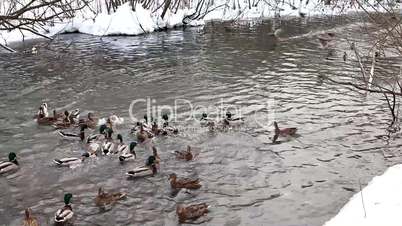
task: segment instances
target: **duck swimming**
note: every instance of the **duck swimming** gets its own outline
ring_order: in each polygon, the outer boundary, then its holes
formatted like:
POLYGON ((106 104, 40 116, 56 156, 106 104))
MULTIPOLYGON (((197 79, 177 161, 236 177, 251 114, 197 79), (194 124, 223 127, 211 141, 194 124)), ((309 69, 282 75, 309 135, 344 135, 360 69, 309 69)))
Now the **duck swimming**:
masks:
POLYGON ((330 47, 331 42, 335 39, 335 33, 331 32, 326 32, 328 33, 318 35, 318 37, 317 37, 320 43, 323 48, 327 48, 330 47))
POLYGON ((74 213, 72 207, 70 203, 71 199, 73 196, 73 195, 69 193, 64 195, 64 204, 65 204, 61 209, 57 210, 56 214, 55 215, 55 222, 58 223, 64 223, 68 221, 73 217, 74 213))
POLYGON ((177 216, 178 214, 179 223, 185 223, 189 220, 195 220, 208 213, 208 208, 209 206, 205 203, 202 203, 198 204, 193 204, 188 206, 178 205, 177 204, 176 211, 177 216))
POLYGON ((85 125, 81 125, 80 128, 80 133, 78 134, 65 132, 63 131, 59 131, 57 132, 59 136, 60 136, 64 139, 75 140, 79 140, 84 141, 85 139, 85 129, 89 128, 85 125))
POLYGON ((122 154, 119 156, 119 160, 122 162, 129 160, 133 160, 137 158, 136 153, 134 149, 137 145, 137 142, 131 142, 129 146, 125 145, 124 146, 120 152, 122 154))
POLYGON ((150 132, 146 130, 145 130, 143 125, 140 126, 140 131, 138 131, 136 135, 138 142, 142 144, 147 142, 151 140, 154 136, 155 135, 150 132))
POLYGON ((113 204, 119 200, 123 199, 126 195, 126 193, 116 192, 118 193, 106 193, 101 186, 98 191, 98 194, 96 198, 95 199, 95 204, 100 207, 104 207, 108 205, 113 204))
POLYGON ((165 115, 162 115, 162 119, 164 120, 162 132, 163 135, 173 134, 177 134, 179 132, 178 129, 169 125, 169 116, 167 114, 163 114, 165 115))
POLYGON ((77 124, 82 125, 87 125, 87 127, 92 129, 96 128, 97 124, 97 120, 92 112, 89 112, 86 119, 79 119, 79 123, 77 124))
POLYGON ((183 189, 181 188, 190 189, 197 189, 201 188, 201 185, 199 179, 180 178, 179 179, 175 173, 173 173, 169 175, 170 184, 173 189, 183 189))
POLYGON ((212 128, 215 124, 214 120, 210 119, 207 114, 208 113, 203 112, 205 113, 202 113, 202 115, 200 119, 200 123, 201 127, 203 127, 212 126, 212 128))
POLYGON ((90 157, 90 155, 89 153, 85 153, 79 158, 75 157, 71 157, 59 159, 54 159, 53 161, 56 165, 61 166, 65 166, 69 167, 81 164, 86 158, 90 157))
POLYGON ((177 159, 185 160, 187 161, 191 161, 194 157, 193 153, 191 151, 191 146, 188 145, 187 148, 187 150, 183 151, 175 151, 174 154, 175 154, 177 159))
POLYGON ((226 114, 226 118, 223 120, 223 124, 227 126, 238 126, 244 123, 244 119, 241 117, 234 118, 232 113, 231 112, 227 112, 226 114))
POLYGON ((275 132, 275 134, 272 140, 273 143, 275 143, 279 137, 280 136, 286 137, 287 136, 294 136, 296 134, 297 130, 298 129, 294 127, 292 128, 286 128, 280 129, 278 126, 277 122, 274 122, 275 132))
POLYGON ((29 208, 28 207, 25 211, 25 218, 23 222, 23 226, 39 226, 37 219, 33 216, 32 215, 31 209, 29 208))
POLYGON ((153 176, 157 174, 158 168, 160 163, 160 159, 156 149, 154 146, 153 151, 153 155, 148 157, 147 162, 146 160, 145 166, 139 167, 127 172, 126 174, 131 177, 142 176, 153 176))
POLYGON ((10 152, 8 156, 8 161, 2 162, 0 162, 0 174, 2 174, 18 170, 19 168, 19 163, 18 163, 16 154, 14 152, 10 152))

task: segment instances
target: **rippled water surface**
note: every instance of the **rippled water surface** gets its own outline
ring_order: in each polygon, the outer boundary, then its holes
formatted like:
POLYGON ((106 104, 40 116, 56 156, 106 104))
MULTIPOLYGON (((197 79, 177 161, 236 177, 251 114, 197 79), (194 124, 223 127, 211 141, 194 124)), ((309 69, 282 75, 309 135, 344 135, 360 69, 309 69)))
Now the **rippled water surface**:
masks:
MULTIPOLYGON (((44 225, 50 224, 55 211, 62 206, 63 193, 70 192, 74 194, 72 203, 76 213, 75 225, 178 225, 175 211, 176 203, 190 203, 205 202, 211 205, 210 213, 199 221, 203 225, 320 225, 333 216, 353 194, 344 188, 359 189, 359 180, 363 185, 399 160, 400 141, 394 140, 388 144, 378 137, 383 134, 390 116, 381 96, 367 95, 324 81, 322 76, 352 75, 357 73, 350 62, 342 62, 343 51, 350 53, 345 38, 360 39, 354 17, 347 19, 332 18, 296 19, 281 22, 284 32, 282 41, 277 42, 267 34, 271 31, 271 21, 244 22, 231 27, 227 24, 213 23, 202 29, 175 30, 135 37, 98 37, 74 34, 60 36, 50 44, 38 41, 15 47, 22 50, 37 44, 39 54, 0 54, 0 124, 0 155, 5 158, 11 150, 18 154, 21 168, 17 173, 0 178, 0 225, 21 225, 24 208, 29 207, 44 225), (160 173, 155 177, 128 181, 124 172, 142 164, 149 153, 142 149, 138 149, 139 160, 121 166, 115 158, 103 157, 92 159, 76 169, 58 168, 52 165, 52 159, 80 155, 83 148, 80 143, 60 140, 52 128, 37 125, 32 118, 39 104, 46 100, 52 108, 65 109, 80 108, 83 112, 94 111, 101 117, 114 113, 125 117, 127 124, 118 128, 127 143, 135 138, 130 133, 129 106, 132 100, 147 97, 155 99, 157 105, 172 105, 177 98, 189 100, 195 105, 218 106, 221 100, 226 105, 238 106, 246 118, 245 126, 240 130, 212 134, 200 129, 195 121, 179 121, 176 125, 185 128, 178 136, 154 140, 162 158, 160 173), (173 197, 166 177, 173 171, 180 176, 200 177, 203 187, 198 191, 188 193, 184 191, 173 197), (93 200, 100 185, 107 190, 128 192, 128 197, 106 212, 96 208, 93 200), (273 130, 266 117, 273 108, 279 125, 297 127, 300 136, 275 145, 270 144, 273 130), (329 51, 321 48, 314 35, 330 29, 338 34, 337 47, 332 60, 325 60, 329 51), (172 156, 171 151, 184 149, 188 145, 195 146, 201 154, 193 162, 180 162, 172 156), (271 100, 271 109, 266 108, 267 100, 271 100)), ((178 108, 179 120, 188 114, 188 106, 182 102, 178 108)), ((135 105, 133 111, 140 118, 145 112, 145 105, 135 105)))

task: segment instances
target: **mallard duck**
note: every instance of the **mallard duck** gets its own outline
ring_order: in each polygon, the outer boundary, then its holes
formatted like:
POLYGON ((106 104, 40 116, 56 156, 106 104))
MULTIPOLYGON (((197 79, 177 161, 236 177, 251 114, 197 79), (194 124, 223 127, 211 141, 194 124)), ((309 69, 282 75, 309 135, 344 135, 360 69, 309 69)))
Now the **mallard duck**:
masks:
POLYGON ((37 220, 33 215, 32 217, 32 213, 30 208, 27 208, 25 211, 25 218, 23 222, 23 226, 39 226, 39 224, 37 220))
POLYGON ((156 175, 160 161, 159 154, 158 156, 157 151, 155 147, 153 150, 153 155, 148 157, 148 158, 144 166, 140 167, 138 167, 132 170, 127 172, 127 175, 131 177, 142 176, 152 176, 156 175))
POLYGON ((184 223, 188 221, 189 220, 195 220, 204 215, 208 213, 208 208, 209 206, 205 203, 202 203, 198 204, 193 204, 188 206, 178 205, 176 209, 176 215, 177 213, 179 219, 179 223, 184 223))
POLYGON ((173 189, 180 189, 184 188, 189 189, 199 189, 201 186, 199 179, 180 178, 179 179, 175 173, 173 173, 169 175, 170 184, 173 189))
POLYGON ((55 215, 55 222, 58 223, 63 223, 68 221, 73 217, 74 213, 71 205, 70 202, 73 195, 69 193, 68 193, 64 195, 64 201, 65 205, 60 209, 58 210, 57 211, 55 215))
POLYGON ((272 37, 273 37, 278 40, 280 39, 280 36, 283 32, 284 31, 280 28, 275 29, 272 33, 267 34, 272 37))
POLYGON ((155 135, 150 132, 146 130, 145 130, 143 125, 141 125, 139 130, 136 135, 137 137, 138 142, 142 144, 143 143, 145 143, 154 137, 154 136, 155 135))
POLYGON ((227 112, 226 114, 226 118, 224 118, 223 123, 224 125, 231 126, 238 126, 244 123, 244 119, 241 117, 234 118, 232 113, 231 112, 227 112))
POLYGON ((183 160, 190 161, 192 160, 194 156, 191 151, 191 146, 187 146, 187 150, 183 151, 175 151, 174 154, 175 154, 177 159, 181 159, 183 160))
POLYGON ((47 102, 46 104, 45 102, 40 105, 37 115, 35 116, 38 118, 40 118, 49 117, 48 108, 47 102))
POLYGON ((164 120, 162 131, 162 133, 163 135, 176 134, 179 132, 178 129, 169 125, 169 116, 167 114, 163 114, 165 115, 162 115, 162 119, 164 120))
POLYGON ((46 117, 43 117, 39 115, 38 116, 36 120, 38 124, 43 125, 52 125, 56 123, 63 117, 62 114, 57 113, 55 109, 53 111, 53 116, 49 116, 48 113, 46 117))
POLYGON ((56 165, 61 166, 65 166, 69 167, 75 165, 81 164, 87 158, 91 156, 89 152, 85 153, 79 158, 75 157, 71 157, 59 159, 54 159, 53 161, 56 165))
POLYGON ((215 126, 215 121, 209 118, 207 113, 203 112, 205 113, 202 113, 202 115, 200 119, 200 123, 201 127, 202 127, 213 126, 211 127, 215 126))
POLYGON ((279 137, 280 136, 284 136, 284 137, 288 136, 292 136, 296 134, 297 130, 297 128, 286 128, 280 129, 278 126, 277 122, 274 122, 275 132, 275 134, 273 138, 272 142, 275 143, 279 137))
POLYGON ((84 125, 84 124, 88 126, 88 128, 94 129, 97 125, 97 120, 94 115, 94 113, 90 112, 89 112, 86 119, 79 119, 79 125, 84 125))
MULTIPOLYGON (((117 152, 118 143, 115 142, 112 138, 113 131, 111 128, 107 128, 106 131, 106 136, 105 140, 102 145, 102 153, 105 155, 116 154, 117 152)), ((120 133, 119 135, 121 136, 120 133)), ((118 137, 119 139, 119 136, 118 137)))
POLYGON ((0 162, 0 174, 2 174, 14 171, 18 169, 19 169, 19 163, 18 163, 16 154, 14 152, 10 152, 8 156, 8 161, 2 162, 0 162))
POLYGON ((101 186, 98 191, 98 194, 96 198, 95 199, 95 204, 98 206, 103 207, 107 205, 113 204, 126 196, 126 193, 116 192, 118 193, 108 193, 104 192, 103 188, 101 186))
POLYGON ((136 159, 136 153, 134 149, 136 147, 137 143, 138 142, 131 142, 129 146, 125 145, 121 146, 119 152, 121 153, 119 157, 119 159, 121 162, 129 160, 133 160, 136 159))
POLYGON ((73 140, 79 140, 84 141, 85 139, 85 129, 89 128, 86 126, 88 125, 81 125, 80 129, 80 133, 78 134, 65 132, 60 130, 60 131, 57 132, 59 136, 60 136, 64 139, 73 140))
POLYGON ((335 38, 335 33, 331 32, 326 32, 328 33, 318 35, 318 37, 317 37, 322 47, 325 48, 329 47, 329 45, 335 38))
POLYGON ((64 129, 69 128, 74 124, 74 120, 72 120, 72 117, 70 112, 66 110, 65 112, 64 110, 64 115, 62 121, 58 121, 53 124, 53 127, 56 129, 64 129))
POLYGON ((98 125, 106 124, 108 127, 112 128, 117 125, 122 125, 124 122, 124 118, 120 117, 116 115, 112 115, 106 118, 103 118, 98 120, 98 125))

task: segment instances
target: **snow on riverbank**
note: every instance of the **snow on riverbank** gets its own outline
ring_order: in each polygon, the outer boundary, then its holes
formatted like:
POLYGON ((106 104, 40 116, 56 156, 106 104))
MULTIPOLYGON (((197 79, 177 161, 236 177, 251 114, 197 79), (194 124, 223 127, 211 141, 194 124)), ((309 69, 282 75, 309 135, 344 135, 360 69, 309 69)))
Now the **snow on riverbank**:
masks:
MULTIPOLYGON (((194 13, 197 6, 198 1, 191 1, 190 8, 181 8, 175 13, 168 10, 164 18, 161 18, 163 7, 152 11, 143 8, 141 4, 137 4, 134 12, 128 3, 121 5, 113 14, 101 13, 96 15, 90 10, 79 11, 73 19, 59 23, 55 23, 55 26, 46 27, 47 32, 41 32, 48 36, 52 36, 58 33, 77 32, 101 36, 106 35, 137 35, 151 32, 166 28, 170 28, 183 25, 183 18, 194 13)), ((335 14, 339 11, 338 7, 334 9, 330 6, 324 6, 320 0, 300 1, 284 1, 275 6, 270 5, 260 2, 255 6, 251 5, 250 1, 246 0, 239 1, 237 0, 215 0, 212 5, 202 10, 205 15, 202 19, 191 21, 190 26, 196 26, 203 25, 206 21, 217 20, 251 19, 258 18, 266 18, 273 17, 275 13, 280 13, 281 16, 299 16, 299 11, 309 15, 314 15, 322 13, 327 14, 335 14)), ((23 36, 20 31, 14 30, 10 32, 6 31, 0 32, 0 44, 6 44, 23 40, 23 36)), ((25 31, 24 36, 25 40, 40 37, 25 31)))
POLYGON ((364 205, 366 212, 366 218, 363 206, 361 191, 354 195, 350 200, 340 211, 336 216, 323 225, 326 226, 398 226, 402 225, 402 216, 401 212, 402 208, 402 163, 391 167, 382 175, 374 178, 363 190, 363 195, 364 205))

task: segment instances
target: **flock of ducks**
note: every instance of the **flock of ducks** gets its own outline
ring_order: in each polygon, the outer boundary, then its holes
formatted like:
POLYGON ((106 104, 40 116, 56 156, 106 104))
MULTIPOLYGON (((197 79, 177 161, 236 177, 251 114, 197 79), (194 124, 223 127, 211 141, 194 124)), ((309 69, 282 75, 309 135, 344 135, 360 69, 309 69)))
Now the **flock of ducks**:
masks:
MULTIPOLYGON (((66 166, 70 167, 81 164, 88 158, 103 155, 109 155, 116 156, 120 162, 126 162, 137 158, 135 148, 140 145, 152 151, 152 155, 147 158, 144 165, 130 170, 125 174, 129 177, 140 177, 153 176, 157 174, 161 160, 158 154, 157 148, 153 145, 152 138, 159 136, 164 136, 179 133, 178 129, 169 125, 169 118, 167 114, 162 116, 163 123, 160 127, 157 122, 144 116, 144 120, 137 122, 131 130, 131 134, 135 134, 136 140, 125 145, 122 134, 117 134, 115 139, 113 136, 116 125, 123 124, 124 119, 114 115, 110 116, 105 119, 97 119, 93 113, 88 113, 85 119, 79 119, 80 111, 77 109, 70 112, 66 111, 61 114, 53 110, 53 115, 49 115, 47 103, 42 103, 39 108, 38 112, 35 116, 36 120, 39 125, 48 125, 58 129, 57 134, 64 139, 77 140, 82 142, 85 149, 85 153, 78 157, 69 157, 52 160, 58 166, 66 166), (78 128, 80 132, 76 133, 67 132, 63 129, 78 128), (87 134, 86 130, 90 129, 94 130, 99 127, 98 133, 87 134)), ((233 126, 238 126, 244 123, 244 119, 240 117, 235 117, 230 112, 226 112, 226 117, 222 120, 217 121, 209 118, 207 114, 203 113, 199 123, 203 127, 208 127, 211 131, 220 130, 224 130, 233 126)), ((178 204, 176 209, 176 213, 180 223, 184 223, 195 220, 208 213, 208 206, 205 202, 186 206, 178 204)), ((63 224, 71 221, 74 215, 73 209, 71 203, 73 196, 70 192, 64 195, 64 205, 56 211, 54 218, 55 224, 63 224)), ((95 199, 95 204, 102 209, 115 203, 124 198, 128 194, 119 192, 115 193, 111 193, 105 192, 101 186, 95 199)), ((175 190, 186 189, 198 189, 202 186, 199 179, 193 179, 178 177, 175 173, 171 173, 169 179, 171 188, 175 190)), ((16 153, 12 152, 8 156, 8 161, 4 162, 0 162, 0 174, 10 173, 18 170, 19 166, 16 153)), ((275 121, 275 134, 272 140, 273 143, 278 143, 279 136, 292 136, 296 134, 297 128, 290 128, 280 129, 275 121)), ((187 150, 172 152, 178 160, 191 161, 197 156, 192 150, 191 146, 187 146, 187 150)), ((31 209, 27 208, 25 212, 24 226, 35 226, 39 225, 37 220, 32 214, 31 209)))

